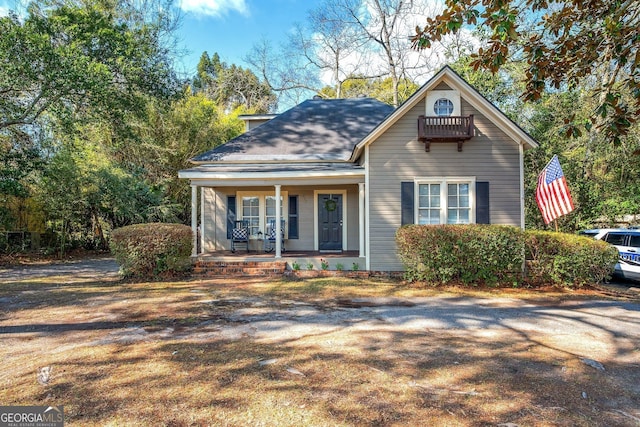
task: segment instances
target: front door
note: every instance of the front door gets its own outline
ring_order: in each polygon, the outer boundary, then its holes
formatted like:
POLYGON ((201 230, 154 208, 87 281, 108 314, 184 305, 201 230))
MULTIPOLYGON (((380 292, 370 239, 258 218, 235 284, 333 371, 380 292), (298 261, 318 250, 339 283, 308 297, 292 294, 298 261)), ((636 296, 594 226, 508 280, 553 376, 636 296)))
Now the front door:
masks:
POLYGON ((319 251, 343 251, 342 238, 343 234, 342 229, 343 222, 342 213, 342 204, 343 202, 341 194, 318 194, 318 221, 319 251))

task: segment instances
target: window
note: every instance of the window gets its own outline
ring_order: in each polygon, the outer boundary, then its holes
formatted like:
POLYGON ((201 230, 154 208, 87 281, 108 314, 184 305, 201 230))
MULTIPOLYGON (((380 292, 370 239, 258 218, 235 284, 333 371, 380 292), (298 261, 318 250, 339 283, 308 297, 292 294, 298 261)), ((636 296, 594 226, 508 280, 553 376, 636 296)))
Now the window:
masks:
POLYGON ((440 209, 441 205, 440 200, 440 184, 433 183, 435 184, 423 184, 419 185, 419 195, 418 224, 440 224, 440 209))
MULTIPOLYGON (((270 220, 275 220, 276 216, 276 200, 273 192, 237 192, 238 213, 237 219, 248 220, 250 235, 255 238, 259 232, 265 233, 270 220)), ((288 199, 286 192, 281 192, 281 209, 280 218, 286 220, 284 213, 288 211, 287 203, 288 199)))
POLYGON ((447 195, 448 199, 447 210, 447 224, 468 224, 470 221, 470 210, 469 187, 469 183, 457 183, 453 184, 447 184, 447 195))
POLYGON ((241 219, 248 221, 250 235, 255 235, 260 229, 260 214, 259 197, 253 196, 243 196, 242 199, 241 219))
POLYGON ((434 113, 438 116, 451 116, 454 110, 454 105, 452 101, 446 98, 440 98, 435 101, 434 106, 434 113))
POLYGON ((619 246, 624 245, 626 234, 622 233, 608 233, 605 238, 604 240, 612 245, 616 245, 619 246))
POLYGON ((475 222, 474 208, 475 186, 475 178, 434 178, 416 180, 417 187, 416 208, 417 216, 416 223, 421 224, 467 224, 475 222))

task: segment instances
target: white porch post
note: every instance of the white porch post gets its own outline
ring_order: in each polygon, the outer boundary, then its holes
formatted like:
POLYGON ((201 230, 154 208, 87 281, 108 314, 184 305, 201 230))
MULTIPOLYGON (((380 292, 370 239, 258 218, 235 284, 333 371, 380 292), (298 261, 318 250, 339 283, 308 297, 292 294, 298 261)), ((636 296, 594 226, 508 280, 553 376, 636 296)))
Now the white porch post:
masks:
POLYGON ((205 187, 200 187, 200 243, 199 241, 200 249, 200 253, 205 253, 204 247, 205 239, 204 241, 205 231, 205 187))
POLYGON ((275 243, 275 258, 281 258, 282 245, 282 241, 281 237, 282 235, 281 218, 281 185, 276 183, 275 188, 275 210, 276 208, 275 217, 276 236, 275 243))
POLYGON ((198 240, 197 231, 197 219, 198 215, 197 208, 197 192, 198 186, 191 184, 191 225, 193 237, 192 238, 192 256, 197 256, 197 238, 198 240))
POLYGON ((365 183, 358 183, 359 189, 359 257, 365 257, 365 194, 365 183))

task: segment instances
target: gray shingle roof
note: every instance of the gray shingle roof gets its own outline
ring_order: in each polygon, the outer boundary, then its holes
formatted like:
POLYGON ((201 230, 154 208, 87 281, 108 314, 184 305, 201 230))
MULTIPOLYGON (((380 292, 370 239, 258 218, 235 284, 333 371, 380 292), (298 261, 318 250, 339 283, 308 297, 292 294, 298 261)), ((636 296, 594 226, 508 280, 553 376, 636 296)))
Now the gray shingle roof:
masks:
POLYGON ((196 163, 203 163, 215 161, 247 161, 252 162, 269 161, 324 160, 348 160, 355 146, 393 111, 393 107, 371 98, 354 98, 356 99, 307 100, 261 125, 239 136, 216 148, 197 156, 191 160, 196 163))

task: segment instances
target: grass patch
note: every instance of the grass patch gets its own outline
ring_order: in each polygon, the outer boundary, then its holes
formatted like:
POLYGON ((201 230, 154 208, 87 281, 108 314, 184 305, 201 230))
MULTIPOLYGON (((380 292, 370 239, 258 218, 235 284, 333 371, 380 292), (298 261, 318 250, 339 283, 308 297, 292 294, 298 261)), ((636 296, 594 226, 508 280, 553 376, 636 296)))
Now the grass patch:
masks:
MULTIPOLYGON (((0 313, 1 357, 4 363, 0 376, 0 402, 5 405, 63 405, 68 426, 137 425, 185 426, 190 425, 366 426, 423 425, 477 426, 513 423, 518 425, 559 426, 633 425, 633 420, 615 410, 636 407, 640 377, 634 363, 607 363, 606 375, 579 362, 576 356, 558 349, 549 338, 507 331, 472 334, 464 330, 401 330, 389 328, 382 322, 360 326, 357 311, 337 325, 324 325, 315 332, 294 337, 276 334, 269 338, 253 335, 251 323, 242 322, 243 314, 279 316, 278 308, 295 303, 331 312, 335 299, 374 297, 501 296, 553 303, 569 298, 593 296, 561 289, 548 294, 537 291, 483 289, 425 288, 387 281, 340 278, 265 281, 224 280, 157 282, 86 281, 79 283, 65 276, 0 285, 0 297, 5 302, 0 313), (35 377, 41 367, 51 367, 51 377, 42 385, 35 377)), ((310 320, 301 310, 300 325, 310 320)))

